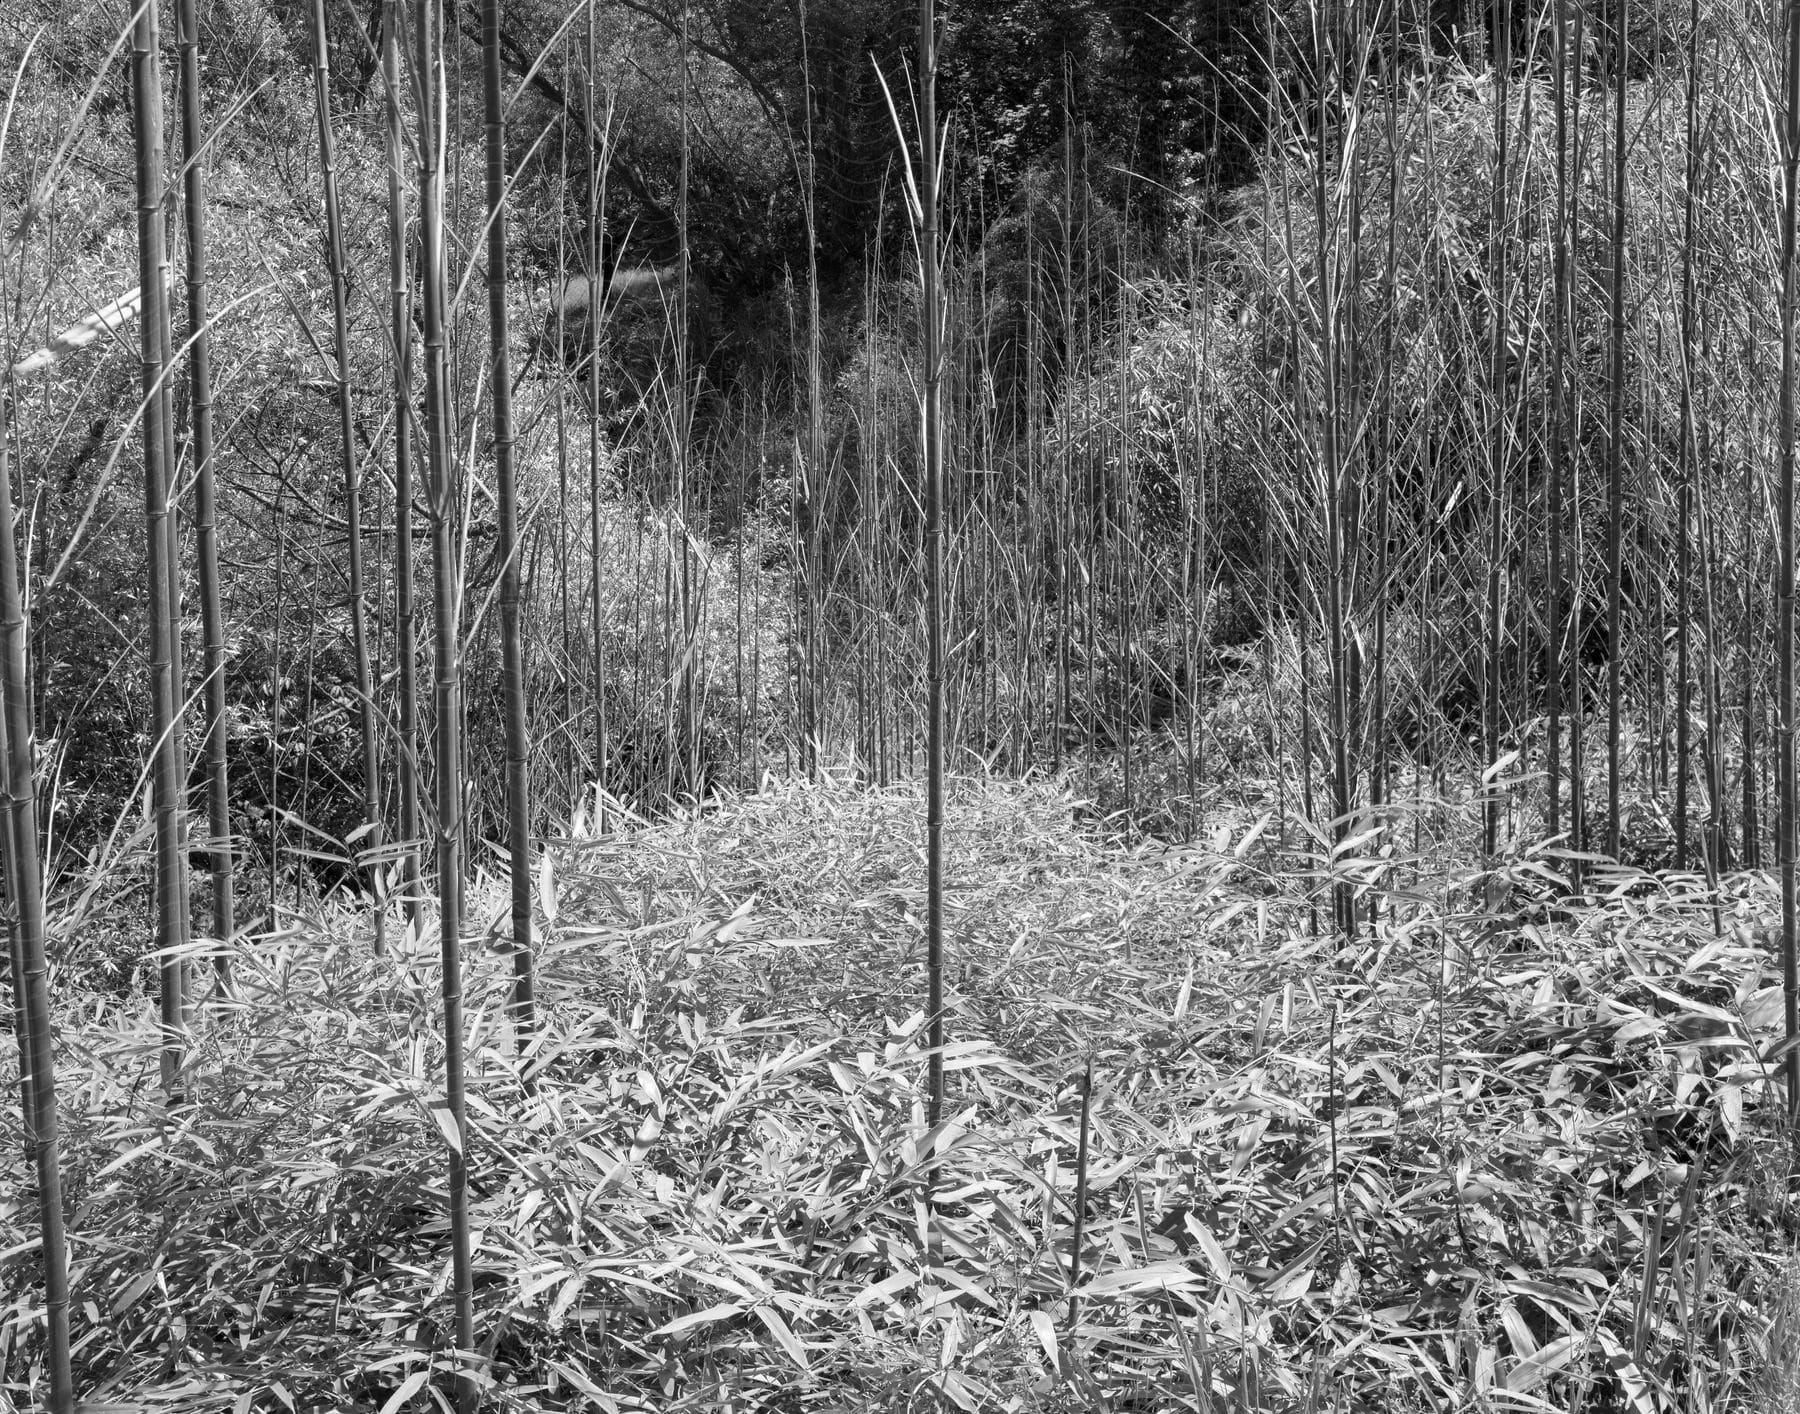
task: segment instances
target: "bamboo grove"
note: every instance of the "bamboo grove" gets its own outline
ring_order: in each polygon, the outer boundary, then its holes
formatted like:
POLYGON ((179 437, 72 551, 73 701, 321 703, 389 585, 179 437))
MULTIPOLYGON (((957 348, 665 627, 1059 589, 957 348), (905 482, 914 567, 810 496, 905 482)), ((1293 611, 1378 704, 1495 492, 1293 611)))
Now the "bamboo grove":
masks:
MULTIPOLYGON (((1800 1097, 1796 1007, 1795 499, 1800 6, 1500 0, 1471 28, 1422 3, 1274 5, 1263 16, 1254 181, 1149 191, 1105 155, 1065 75, 1060 136, 998 213, 953 115, 937 109, 934 7, 921 0, 917 51, 879 74, 894 156, 852 314, 827 312, 817 267, 787 272, 755 331, 720 334, 689 209, 689 148, 725 73, 701 9, 631 7, 681 76, 669 239, 658 246, 613 219, 623 54, 613 7, 579 0, 541 33, 511 33, 502 4, 386 0, 363 28, 310 0, 311 131, 292 157, 289 243, 247 251, 242 174, 214 190, 230 129, 256 121, 258 90, 206 91, 199 0, 142 0, 57 146, 5 129, 7 425, 0 447, 0 669, 5 680, 6 864, 23 1096, 37 1168, 53 1407, 74 1408, 43 899, 128 865, 149 885, 139 953, 160 1002, 160 1080, 173 1113, 192 1083, 189 1042, 232 993, 232 948, 335 891, 357 898, 374 952, 438 940, 454 1345, 473 1351, 461 1055, 465 882, 478 868, 508 875, 512 1040, 529 1059, 534 1030, 535 851, 576 819, 608 826, 781 776, 926 781, 928 1125, 942 1117, 946 782, 957 774, 1075 772, 1124 834, 1198 838, 1214 802, 1266 791, 1316 865, 1315 927, 1349 943, 1382 923, 1381 887, 1474 800, 1482 859, 1532 857, 1577 895, 1626 857, 1714 885, 1737 869, 1778 871, 1790 1100, 1800 1097), (70 840, 55 810, 69 724, 43 719, 56 616, 106 555, 141 567, 114 662, 86 670, 142 716, 112 820, 70 840), (128 81, 137 290, 123 300, 59 273, 58 182, 91 105, 128 81), (71 480, 66 443, 128 348, 138 362, 130 409, 71 480), (144 493, 127 543, 110 483, 140 467, 144 493), (548 126, 519 128, 520 95, 549 82, 556 100, 548 126), (217 216, 239 233, 221 286, 217 216)), ((779 135, 810 233, 818 184, 809 122, 779 135)), ((26 37, 12 97, 37 81, 26 37)))

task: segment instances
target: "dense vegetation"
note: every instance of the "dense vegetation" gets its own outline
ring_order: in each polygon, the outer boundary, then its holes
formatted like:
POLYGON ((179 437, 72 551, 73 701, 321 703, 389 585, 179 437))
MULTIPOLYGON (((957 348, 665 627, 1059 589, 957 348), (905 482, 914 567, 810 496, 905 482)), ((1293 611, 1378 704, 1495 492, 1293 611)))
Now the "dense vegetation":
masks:
POLYGON ((1249 3, 969 0, 938 18, 891 4, 496 0, 57 0, 48 14, 0 14, 8 97, 0 127, 0 637, 13 1028, 5 1143, 36 1162, 0 1173, 0 1405, 312 1410, 426 1408, 1793 1409, 1800 1386, 1794 534, 1800 257, 1800 7, 1753 0, 1249 3))

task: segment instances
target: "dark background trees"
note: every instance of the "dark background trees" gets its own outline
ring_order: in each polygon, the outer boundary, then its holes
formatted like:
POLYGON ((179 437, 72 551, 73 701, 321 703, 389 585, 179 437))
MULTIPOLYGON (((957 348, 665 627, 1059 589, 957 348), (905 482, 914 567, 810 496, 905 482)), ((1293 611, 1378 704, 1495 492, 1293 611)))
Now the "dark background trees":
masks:
MULTIPOLYGON (((227 662, 238 809, 266 830, 283 809, 340 838, 351 821, 360 768, 346 751, 355 691, 343 630, 342 503, 322 456, 332 442, 327 290, 313 276, 326 247, 306 86, 312 42, 307 15, 254 0, 218 0, 199 6, 218 292, 233 327, 221 355, 221 452, 235 486, 221 513, 228 576, 232 643, 227 662), (305 612, 274 612, 278 589, 305 612)), ((1225 190, 1248 175, 1259 135, 1262 6, 1195 3, 1170 8, 1031 2, 960 5, 945 18, 941 108, 948 126, 945 216, 958 249, 986 252, 995 357, 1023 367, 1029 275, 1061 220, 1064 149, 1072 151, 1083 196, 1071 238, 1115 269, 1127 245, 1160 249, 1174 233, 1173 193, 1225 190)), ((836 388, 863 355, 866 270, 905 269, 908 245, 886 78, 910 141, 911 18, 893 6, 863 1, 823 5, 724 3, 691 7, 688 232, 705 337, 707 407, 778 393, 777 423, 792 405, 795 289, 807 280, 809 197, 827 389, 836 388)), ((592 170, 608 182, 600 256, 606 269, 670 262, 677 252, 676 13, 652 4, 601 4, 599 71, 589 84, 579 19, 557 40, 563 6, 520 0, 503 17, 515 178, 512 250, 524 331, 541 330, 560 240, 573 269, 592 170), (605 148, 594 163, 584 149, 591 95, 605 148)), ((142 686, 130 587, 138 572, 118 463, 100 477, 126 428, 123 365, 97 359, 56 370, 44 395, 80 395, 89 414, 61 428, 35 461, 39 567, 52 569, 81 528, 79 547, 43 587, 31 621, 39 715, 61 772, 55 800, 59 844, 83 854, 110 833, 133 780, 142 686)), ((352 358, 366 366, 383 356, 379 5, 334 4, 325 13, 340 144, 352 358)), ((65 206, 43 260, 66 263, 71 282, 36 317, 129 284, 122 230, 105 220, 131 115, 120 79, 100 93, 61 196, 65 206)), ((45 125, 98 67, 112 36, 105 6, 65 2, 39 46, 26 91, 45 125)), ((376 457, 392 433, 361 372, 352 428, 364 457, 376 457)), ((480 129, 472 79, 449 94, 451 131, 467 141, 480 129)), ((454 0, 445 14, 459 54, 475 52, 477 8, 454 0)), ((663 341, 652 327, 630 387, 652 382, 663 341)), ((1037 353, 1053 371, 1070 334, 1051 323, 1037 353)), ((476 506, 472 544, 491 545, 492 518, 476 506)), ((452 195, 465 216, 477 208, 468 180, 452 195)), ((722 504, 733 474, 710 462, 722 504)), ((1003 400, 1022 398, 1023 376, 1014 372, 1003 400)), ((475 589, 494 567, 477 555, 475 589)), ((854 513, 840 489, 831 514, 854 513)), ((16 205, 23 174, 5 174, 16 205)))

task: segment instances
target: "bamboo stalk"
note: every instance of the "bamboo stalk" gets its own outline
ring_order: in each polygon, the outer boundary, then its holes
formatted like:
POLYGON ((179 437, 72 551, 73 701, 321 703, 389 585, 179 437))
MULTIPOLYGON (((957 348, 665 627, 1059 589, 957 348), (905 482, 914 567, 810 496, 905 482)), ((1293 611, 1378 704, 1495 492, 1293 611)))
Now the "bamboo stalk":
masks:
MULTIPOLYGON (((934 0, 920 0, 918 34, 920 151, 918 188, 921 211, 919 250, 922 293, 924 407, 922 411, 927 659, 926 708, 926 967, 928 1034, 927 1125, 935 1128, 941 1120, 944 1091, 944 997, 945 653, 942 293, 940 288, 938 158, 936 88, 938 58, 934 0)), ((932 1202, 932 1176, 928 1169, 926 1199, 928 1213, 932 1202)), ((935 1255, 937 1236, 934 1224, 929 1240, 935 1255)))
POLYGON ((1776 752, 1777 802, 1777 860, 1781 890, 1781 963, 1783 972, 1786 1095, 1790 1124, 1800 1123, 1800 1050, 1794 1045, 1800 1030, 1800 909, 1796 862, 1796 745, 1795 600, 1796 388, 1800 310, 1800 107, 1800 0, 1790 0, 1786 12, 1786 61, 1781 135, 1782 203, 1780 222, 1780 483, 1778 501, 1776 752))
POLYGON ((1553 839, 1563 833, 1562 812, 1563 770, 1562 751, 1564 670, 1561 658, 1567 588, 1564 554, 1564 494, 1572 448, 1569 424, 1567 354, 1570 325, 1571 214, 1570 210, 1568 0, 1554 0, 1551 61, 1555 159, 1555 199, 1552 264, 1553 304, 1551 346, 1551 462, 1546 489, 1547 548, 1546 667, 1546 829, 1553 839))
POLYGON ((75 1414, 69 1318, 70 1280, 59 1152, 59 1120, 53 1061, 53 1025, 49 993, 24 616, 17 551, 17 521, 10 476, 9 430, 0 420, 0 681, 4 694, 6 787, 8 799, 7 881, 16 951, 16 975, 22 1076, 28 1076, 27 1135, 35 1162, 39 1205, 39 1244, 44 1277, 49 1414, 75 1414))
POLYGON ((594 767, 596 786, 596 832, 606 833, 608 814, 606 793, 611 783, 601 568, 601 482, 599 353, 603 310, 600 293, 604 287, 600 258, 599 234, 605 208, 604 191, 606 169, 594 120, 597 28, 594 0, 588 0, 584 114, 589 178, 585 264, 589 290, 587 388, 590 585, 590 630, 592 641, 591 689, 594 706, 594 767))
POLYGON ((1626 319, 1624 268, 1626 259, 1628 122, 1625 105, 1629 62, 1629 0, 1618 0, 1611 50, 1616 82, 1612 98, 1612 161, 1609 305, 1610 371, 1608 389, 1607 471, 1608 475, 1607 566, 1607 724, 1608 802, 1607 853, 1617 859, 1622 845, 1622 768, 1623 565, 1622 560, 1624 508, 1623 467, 1626 319))
POLYGON ((206 794, 212 866, 212 904, 216 978, 222 990, 230 985, 230 944, 236 932, 226 726, 225 636, 218 549, 215 474, 213 447, 211 337, 206 299, 207 255, 204 171, 200 160, 205 139, 202 120, 199 30, 196 0, 177 0, 184 165, 184 201, 188 314, 189 409, 195 492, 195 519, 204 667, 202 750, 206 761, 206 794))
POLYGON ((328 265, 332 290, 334 378, 338 421, 340 466, 344 489, 347 544, 346 565, 362 771, 364 828, 369 832, 360 852, 370 861, 364 870, 374 903, 374 952, 379 956, 386 952, 386 903, 379 857, 382 844, 379 759, 364 580, 361 473, 354 436, 354 413, 349 372, 348 271, 336 169, 336 143, 330 96, 330 69, 325 0, 313 0, 314 80, 316 115, 325 201, 328 265))
MULTIPOLYGON (((1067 1284, 1068 1307, 1067 1328, 1071 1335, 1077 1330, 1079 1315, 1078 1288, 1088 1195, 1091 1111, 1093 1083, 1093 1062, 1090 1056, 1085 1063, 1081 1083, 1076 1176, 1072 1227, 1067 1284)), ((1054 1202, 1053 1192, 1046 1201, 1054 1202)))
POLYGON ((177 718, 177 671, 174 659, 175 624, 171 592, 174 571, 169 530, 171 482, 168 460, 171 420, 166 380, 169 319, 163 215, 165 193, 160 37, 156 5, 142 7, 133 26, 131 63, 136 170, 139 278, 144 306, 139 330, 147 558, 146 562, 155 872, 155 918, 153 944, 158 956, 162 1037, 160 1072, 164 1091, 175 1100, 185 1047, 185 978, 181 956, 187 937, 180 826, 183 781, 177 718))
MULTIPOLYGON (((458 559, 447 339, 448 298, 445 262, 444 190, 446 146, 440 115, 443 56, 433 0, 417 0, 413 10, 418 104, 420 219, 426 408, 426 466, 434 577, 434 652, 436 841, 444 1044, 446 1131, 449 1141, 447 1180, 452 1272, 453 1332, 458 1362, 475 1360, 466 1139, 461 933, 462 920, 463 768, 458 559)), ((458 1414, 474 1414, 481 1398, 473 1367, 463 1363, 455 1384, 458 1414)))
POLYGON ((1683 227, 1680 306, 1680 386, 1679 393, 1680 457, 1678 481, 1676 769, 1675 790, 1675 868, 1685 870, 1688 865, 1688 797, 1692 690, 1690 652, 1693 607, 1691 602, 1692 542, 1697 446, 1693 386, 1696 373, 1696 290, 1695 251, 1700 157, 1698 44, 1700 28, 1699 0, 1691 0, 1684 86, 1684 134, 1683 227))
POLYGON ((535 1030, 530 812, 529 747, 521 609, 521 567, 519 562, 518 501, 508 330, 506 249, 506 162, 502 75, 500 0, 483 0, 481 15, 485 133, 487 217, 486 260, 491 360, 490 377, 499 526, 501 638, 506 748, 506 822, 511 905, 513 980, 509 1009, 520 1049, 525 1050, 535 1030))
POLYGON ((401 0, 383 0, 381 45, 388 194, 390 328, 392 337, 394 422, 395 638, 397 693, 397 770, 399 790, 400 869, 408 928, 415 937, 422 934, 424 898, 419 849, 423 830, 419 777, 420 743, 417 667, 418 658, 413 535, 413 378, 412 291, 409 270, 401 95, 401 0))
MULTIPOLYGON (((1508 472, 1507 362, 1509 329, 1507 235, 1509 208, 1510 5, 1507 0, 1496 0, 1493 40, 1494 104, 1493 127, 1495 147, 1491 201, 1490 334, 1488 472, 1489 522, 1487 553, 1487 632, 1485 648, 1484 719, 1484 772, 1500 760, 1502 733, 1502 584, 1508 472)), ((1491 860, 1497 851, 1501 799, 1490 784, 1483 808, 1483 854, 1491 860)))
POLYGON ((275 534, 273 572, 274 621, 270 652, 270 678, 269 774, 266 794, 269 820, 268 879, 269 902, 268 931, 274 934, 279 928, 277 905, 281 858, 280 775, 284 691, 281 665, 287 561, 285 484, 277 484, 273 517, 275 534))

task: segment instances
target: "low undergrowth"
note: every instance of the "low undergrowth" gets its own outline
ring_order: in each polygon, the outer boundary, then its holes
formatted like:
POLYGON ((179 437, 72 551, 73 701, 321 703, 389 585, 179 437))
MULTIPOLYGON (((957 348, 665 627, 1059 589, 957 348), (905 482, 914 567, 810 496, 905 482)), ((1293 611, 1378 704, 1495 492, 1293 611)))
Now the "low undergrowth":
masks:
MULTIPOLYGON (((1074 826, 1075 801, 1052 785, 967 782, 952 805, 947 1117, 928 1135, 923 1106, 921 807, 915 793, 783 787, 667 823, 555 841, 540 871, 542 1029, 522 1060, 504 1023, 504 897, 492 879, 471 889, 493 919, 470 964, 469 1126, 480 1367, 491 1408, 577 1410, 1776 1410, 1793 1409, 1800 1317, 1791 1147, 1768 1054, 1780 1024, 1766 878, 1737 876, 1716 899, 1685 880, 1598 868, 1577 900, 1557 885, 1558 860, 1524 854, 1482 873, 1351 842, 1331 869, 1377 918, 1347 950, 1328 938, 1305 834, 1246 804, 1212 816, 1191 846, 1129 845, 1074 826), (1079 1172, 1086 1075, 1088 1164, 1079 1172)), ((371 959, 365 923, 317 916, 240 949, 235 996, 197 1018, 184 1110, 162 1108, 152 1011, 56 978, 80 1383, 93 1409, 382 1410, 447 1406, 449 1283, 436 958, 429 945, 371 959)), ((0 1170, 0 1407, 31 1408, 40 1348, 32 1192, 11 1164, 0 1170)))

